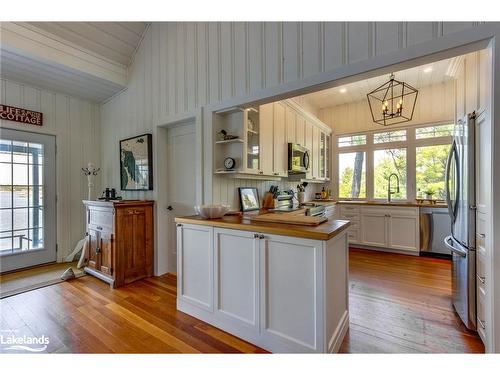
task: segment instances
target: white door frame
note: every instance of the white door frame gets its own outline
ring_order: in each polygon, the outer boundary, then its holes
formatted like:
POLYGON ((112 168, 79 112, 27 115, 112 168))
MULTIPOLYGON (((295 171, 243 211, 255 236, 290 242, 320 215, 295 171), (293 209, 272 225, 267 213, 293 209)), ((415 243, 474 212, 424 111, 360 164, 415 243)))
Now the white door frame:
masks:
MULTIPOLYGON (((257 105, 301 95, 324 89, 347 84, 353 82, 437 61, 491 47, 492 51, 492 72, 500 67, 500 47, 496 47, 500 40, 500 22, 482 24, 474 28, 446 35, 434 40, 394 51, 390 53, 355 63, 349 64, 305 78, 256 91, 248 95, 233 98, 201 108, 205 135, 213 134, 213 116, 215 112, 222 112, 248 105, 257 105)), ((490 340, 487 345, 487 352, 500 352, 500 274, 492 271, 500 269, 500 245, 496 250, 492 245, 498 242, 496 233, 500 233, 500 199, 496 198, 500 195, 491 193, 490 232, 491 263, 488 274, 491 280, 489 293, 490 299, 487 303, 486 316, 491 318, 487 329, 490 340)), ((500 114, 500 100, 495 101, 494 98, 500 98, 500 74, 495 74, 492 81, 491 116, 491 135, 492 185, 490 191, 494 193, 494 186, 500 194, 500 152, 494 153, 496 144, 500 149, 500 131, 494 132, 495 128, 500 128, 500 115, 495 117, 496 112, 500 114)), ((213 137, 208 137, 204 143, 203 160, 207 161, 204 166, 204 203, 212 203, 213 175, 213 137)))
POLYGON ((204 144, 203 140, 205 136, 203 132, 202 110, 201 109, 178 116, 172 116, 159 119, 154 128, 154 136, 156 153, 154 153, 155 183, 156 199, 155 222, 154 271, 154 275, 162 275, 175 269, 175 265, 169 264, 168 257, 168 252, 170 240, 168 231, 162 228, 167 225, 169 211, 166 209, 169 203, 168 198, 168 172, 165 161, 168 156, 168 144, 167 133, 169 128, 192 124, 194 121, 195 125, 196 149, 195 148, 196 167, 195 175, 196 181, 196 204, 201 204, 204 200, 204 167, 203 156, 204 144))
POLYGON ((55 135, 27 131, 19 129, 14 129, 3 127, 0 130, 1 135, 5 134, 6 138, 26 142, 40 143, 39 137, 46 140, 43 143, 46 151, 43 157, 43 185, 44 189, 43 196, 43 236, 44 245, 42 249, 36 250, 28 250, 21 253, 17 253, 1 256, 0 261, 1 266, 0 272, 4 272, 31 267, 57 261, 57 204, 56 200, 57 190, 57 182, 56 173, 57 173, 56 148, 57 140, 55 135), (51 224, 50 231, 48 226, 49 222, 51 224), (22 267, 17 265, 22 262, 22 267), (51 180, 50 184, 46 183, 51 180))

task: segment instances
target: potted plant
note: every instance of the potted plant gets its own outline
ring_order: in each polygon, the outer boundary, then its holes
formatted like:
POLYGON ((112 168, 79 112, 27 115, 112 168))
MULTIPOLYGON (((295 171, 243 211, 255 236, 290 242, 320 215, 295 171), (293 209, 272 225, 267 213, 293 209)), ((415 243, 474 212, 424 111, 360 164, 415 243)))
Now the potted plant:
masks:
POLYGON ((429 188, 425 191, 424 191, 427 200, 432 200, 433 195, 435 194, 435 190, 431 188, 429 188))

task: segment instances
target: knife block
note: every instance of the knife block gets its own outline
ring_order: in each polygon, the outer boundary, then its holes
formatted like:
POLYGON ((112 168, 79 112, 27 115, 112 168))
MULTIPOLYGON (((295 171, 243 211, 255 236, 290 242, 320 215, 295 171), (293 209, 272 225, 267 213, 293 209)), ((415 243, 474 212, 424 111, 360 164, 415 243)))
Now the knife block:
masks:
POLYGON ((263 199, 263 203, 262 207, 266 209, 274 209, 275 207, 275 203, 274 196, 272 193, 268 192, 266 192, 263 199))

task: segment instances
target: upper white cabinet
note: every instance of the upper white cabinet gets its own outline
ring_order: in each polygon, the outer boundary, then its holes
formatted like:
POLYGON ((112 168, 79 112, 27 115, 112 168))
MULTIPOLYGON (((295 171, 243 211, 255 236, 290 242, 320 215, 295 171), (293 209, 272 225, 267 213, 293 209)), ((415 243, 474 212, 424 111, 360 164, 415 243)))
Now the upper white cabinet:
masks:
POLYGON ((274 120, 272 125, 273 131, 273 175, 284 177, 288 176, 288 161, 287 134, 286 109, 285 105, 280 102, 276 102, 274 105, 274 120))
POLYGON ((288 106, 286 106, 286 135, 287 143, 298 143, 297 140, 297 124, 296 126, 297 119, 297 115, 294 109, 293 109, 288 106))
POLYGON ((260 119, 260 131, 259 135, 260 141, 260 147, 259 152, 261 168, 258 172, 259 174, 272 175, 274 170, 273 159, 273 149, 274 145, 273 138, 274 106, 272 103, 266 104, 259 107, 260 119))
POLYGON ((305 145, 305 119, 297 114, 296 119, 296 136, 295 143, 296 143, 303 146, 305 145))
POLYGON ((317 119, 300 108, 295 102, 286 100, 262 105, 256 107, 244 109, 234 109, 228 112, 215 114, 214 118, 215 148, 214 153, 215 173, 234 177, 247 178, 272 179, 277 180, 288 176, 288 143, 297 143, 309 149, 310 167, 306 176, 308 180, 321 182, 329 179, 329 146, 331 130, 317 119), (238 138, 227 140, 220 140, 219 135, 221 130, 238 138), (228 158, 235 159, 235 166, 229 171, 223 163, 228 158))
POLYGON ((313 144, 313 127, 312 123, 306 120, 305 123, 305 135, 304 146, 309 150, 311 150, 310 157, 310 167, 308 171, 307 170, 306 178, 311 179, 313 179, 314 171, 313 173, 314 165, 313 144))
POLYGON ((319 174, 320 158, 320 136, 321 132, 320 131, 317 127, 313 126, 312 127, 312 151, 311 155, 312 163, 312 178, 314 179, 318 179, 320 178, 319 174))

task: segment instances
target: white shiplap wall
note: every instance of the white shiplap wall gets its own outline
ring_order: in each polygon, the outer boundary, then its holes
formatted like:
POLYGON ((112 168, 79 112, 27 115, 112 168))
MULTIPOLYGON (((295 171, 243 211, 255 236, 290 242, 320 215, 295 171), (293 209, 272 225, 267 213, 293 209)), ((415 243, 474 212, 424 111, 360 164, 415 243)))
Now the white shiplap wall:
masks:
MULTIPOLYGON (((118 143, 119 139, 145 132, 156 133, 155 126, 158 119, 190 112, 203 105, 216 103, 234 97, 240 97, 268 88, 303 79, 312 75, 435 39, 447 34, 476 26, 474 22, 336 22, 330 23, 312 22, 230 23, 226 22, 198 23, 153 23, 146 34, 130 69, 130 81, 126 90, 102 105, 102 134, 103 186, 119 186, 119 174, 118 143)), ((213 200, 233 200, 232 193, 224 196, 219 193, 233 188, 234 180, 213 178, 213 200)), ((143 193, 122 192, 123 197, 134 198, 155 198, 155 191, 143 193)), ((157 167, 164 162, 155 160, 157 167)))
MULTIPOLYGON (((450 80, 439 84, 420 88, 415 107, 413 119, 409 122, 399 125, 404 126, 408 126, 437 123, 455 120, 455 82, 450 80)), ((320 109, 318 116, 324 123, 330 126, 336 135, 360 132, 365 131, 382 130, 385 128, 373 122, 367 99, 361 101, 330 107, 320 109)))
MULTIPOLYGON (((57 153, 56 162, 56 172, 58 201, 57 206, 57 241, 59 250, 58 257, 59 262, 65 255, 71 252, 76 243, 85 235, 85 212, 81 200, 87 198, 87 179, 82 173, 81 168, 86 166, 89 160, 100 166, 100 109, 98 104, 56 93, 40 89, 8 80, 0 79, 0 103, 42 112, 44 117, 44 123, 42 127, 29 126, 9 121, 0 120, 0 127, 48 134, 56 136, 57 153)), ((96 180, 96 194, 99 194, 100 176, 96 180)))

